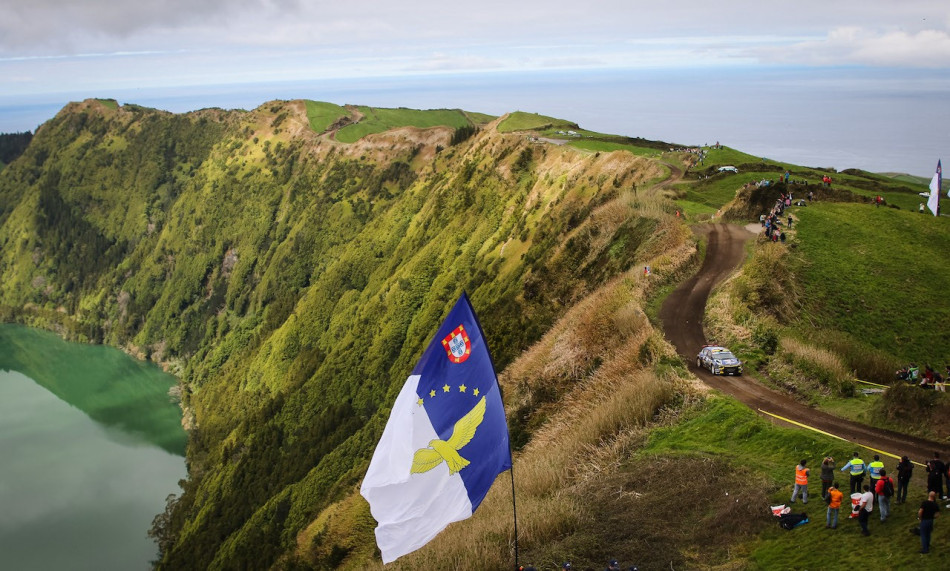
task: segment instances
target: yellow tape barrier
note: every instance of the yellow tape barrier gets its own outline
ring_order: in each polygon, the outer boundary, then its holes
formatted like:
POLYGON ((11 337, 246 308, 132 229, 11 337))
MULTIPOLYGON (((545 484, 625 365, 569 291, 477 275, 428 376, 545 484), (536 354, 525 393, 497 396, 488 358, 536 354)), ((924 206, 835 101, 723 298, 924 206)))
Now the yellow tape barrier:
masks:
MULTIPOLYGON (((765 414, 788 423, 834 438, 845 441, 849 441, 842 437, 805 424, 786 418, 764 410, 760 408, 758 412, 765 414)), ((880 454, 900 460, 901 456, 890 453, 865 445, 855 443, 856 445, 880 454)), ((918 466, 925 467, 925 465, 915 461, 911 462, 918 466)))

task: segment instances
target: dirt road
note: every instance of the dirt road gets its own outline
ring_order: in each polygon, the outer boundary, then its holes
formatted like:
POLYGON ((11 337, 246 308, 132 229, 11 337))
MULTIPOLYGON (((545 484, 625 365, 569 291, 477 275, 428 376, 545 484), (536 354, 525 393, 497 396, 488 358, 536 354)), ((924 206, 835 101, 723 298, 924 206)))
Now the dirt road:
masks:
POLYGON ((923 462, 932 457, 934 451, 941 451, 942 457, 946 457, 943 445, 929 441, 867 426, 839 418, 804 405, 785 395, 767 388, 748 376, 730 377, 712 375, 707 370, 696 367, 696 356, 701 346, 706 343, 702 323, 706 302, 712 288, 736 269, 743 262, 745 242, 755 235, 744 227, 722 223, 705 225, 695 230, 708 241, 704 263, 697 274, 680 285, 665 301, 659 313, 666 336, 690 366, 690 370, 706 384, 737 399, 763 415, 777 422, 773 414, 814 428, 880 453, 888 466, 894 465, 885 455, 896 456, 907 455, 916 462, 923 462))

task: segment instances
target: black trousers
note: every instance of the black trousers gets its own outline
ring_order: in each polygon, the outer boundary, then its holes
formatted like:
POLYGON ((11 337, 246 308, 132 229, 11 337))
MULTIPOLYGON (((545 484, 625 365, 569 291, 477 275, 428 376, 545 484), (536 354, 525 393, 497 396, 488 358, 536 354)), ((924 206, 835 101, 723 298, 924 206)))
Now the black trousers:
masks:
POLYGON ((862 487, 864 476, 863 474, 857 476, 853 475, 850 476, 850 494, 862 492, 862 487))

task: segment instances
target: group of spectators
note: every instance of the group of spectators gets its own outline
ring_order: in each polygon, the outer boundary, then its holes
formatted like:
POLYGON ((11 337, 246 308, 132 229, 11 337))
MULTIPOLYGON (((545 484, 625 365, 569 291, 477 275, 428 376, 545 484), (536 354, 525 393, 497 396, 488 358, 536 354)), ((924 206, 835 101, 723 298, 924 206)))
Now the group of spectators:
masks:
MULTIPOLYGON (((786 240, 786 236, 782 228, 783 222, 782 218, 785 209, 791 206, 792 202, 792 194, 789 190, 787 194, 783 192, 776 201, 769 213, 760 215, 760 223, 764 227, 766 238, 774 242, 780 240, 783 244, 786 240)), ((792 216, 788 214, 787 221, 787 227, 791 229, 793 222, 792 216)))
MULTIPOLYGON (((834 458, 829 456, 824 458, 821 465, 820 478, 822 485, 822 497, 827 505, 826 528, 835 530, 838 525, 839 511, 844 500, 844 494, 836 480, 836 471, 849 473, 849 490, 852 507, 851 517, 856 517, 863 535, 870 535, 868 524, 875 502, 879 506, 880 521, 885 523, 890 515, 892 498, 897 505, 906 503, 909 484, 915 465, 905 454, 895 466, 896 482, 886 469, 879 455, 874 455, 872 461, 868 463, 861 459, 859 452, 855 451, 852 458, 841 468, 837 470, 834 458), (864 483, 865 477, 869 478, 869 483, 864 483)), ((935 452, 926 465, 928 498, 921 503, 917 513, 921 543, 921 553, 929 553, 934 520, 939 514, 940 508, 937 502, 940 498, 946 500, 950 490, 950 466, 941 460, 939 452, 935 452)), ((808 502, 808 482, 810 474, 806 459, 802 459, 795 468, 795 481, 790 503, 794 504, 800 496, 803 504, 808 502)))
POLYGON ((895 376, 900 381, 926 389, 931 389, 946 392, 946 383, 950 376, 950 364, 947 365, 945 374, 943 375, 933 369, 929 364, 925 366, 923 373, 920 372, 920 369, 916 363, 911 363, 910 365, 903 367, 896 372, 895 376))

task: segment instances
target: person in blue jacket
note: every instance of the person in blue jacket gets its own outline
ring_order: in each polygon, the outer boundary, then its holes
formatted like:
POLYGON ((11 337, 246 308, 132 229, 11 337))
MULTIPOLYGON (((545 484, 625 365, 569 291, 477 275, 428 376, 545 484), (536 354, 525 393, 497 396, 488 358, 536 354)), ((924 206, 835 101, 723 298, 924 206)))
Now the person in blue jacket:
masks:
POLYGON ((846 465, 842 467, 840 471, 844 472, 846 471, 850 472, 850 494, 859 493, 862 491, 862 485, 867 466, 860 457, 858 452, 854 451, 852 459, 846 465))

